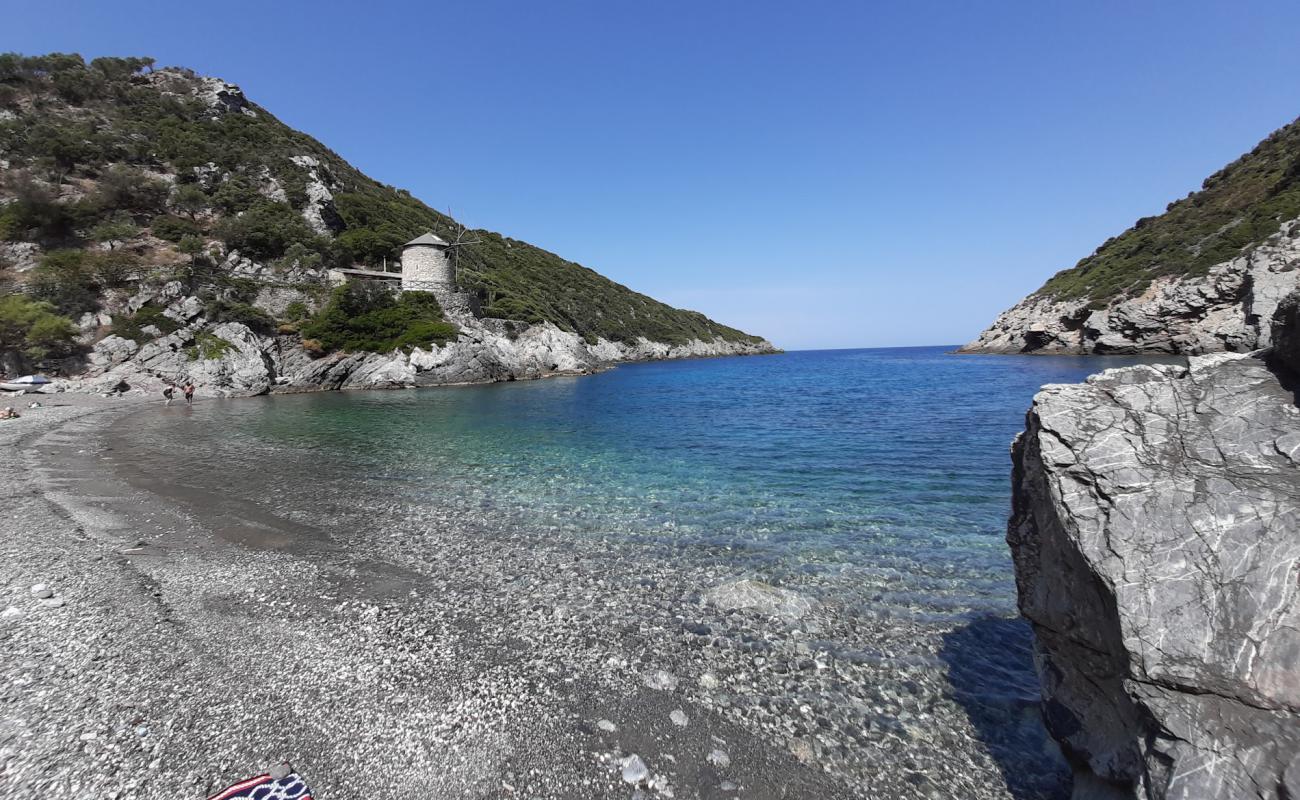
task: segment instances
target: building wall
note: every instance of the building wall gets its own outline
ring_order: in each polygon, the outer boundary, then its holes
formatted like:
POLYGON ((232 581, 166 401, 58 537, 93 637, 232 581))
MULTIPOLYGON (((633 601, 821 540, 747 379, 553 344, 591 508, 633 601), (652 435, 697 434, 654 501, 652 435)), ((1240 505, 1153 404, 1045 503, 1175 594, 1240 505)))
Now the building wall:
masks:
POLYGON ((429 246, 414 246, 404 249, 402 256, 402 287, 404 291, 416 290, 421 291, 455 292, 455 278, 453 268, 445 249, 429 246))

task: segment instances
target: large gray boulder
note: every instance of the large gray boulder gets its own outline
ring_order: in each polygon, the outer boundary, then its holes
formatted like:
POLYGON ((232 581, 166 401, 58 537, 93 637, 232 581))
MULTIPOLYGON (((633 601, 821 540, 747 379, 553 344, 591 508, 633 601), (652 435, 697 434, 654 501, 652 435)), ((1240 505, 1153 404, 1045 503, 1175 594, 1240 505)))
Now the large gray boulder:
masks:
POLYGON ((1290 372, 1293 380, 1300 377, 1300 291, 1289 295, 1280 302, 1273 316, 1273 358, 1285 370, 1290 372))
POLYGON ((1035 398, 1024 432, 1013 447, 1013 514, 1007 531, 1015 562, 1021 610, 1035 628, 1046 723, 1076 770, 1074 797, 1206 800, 1214 798, 1300 798, 1300 439, 1300 409, 1263 360, 1225 354, 1190 359, 1190 366, 1143 366, 1109 371, 1081 385, 1046 386, 1035 398))

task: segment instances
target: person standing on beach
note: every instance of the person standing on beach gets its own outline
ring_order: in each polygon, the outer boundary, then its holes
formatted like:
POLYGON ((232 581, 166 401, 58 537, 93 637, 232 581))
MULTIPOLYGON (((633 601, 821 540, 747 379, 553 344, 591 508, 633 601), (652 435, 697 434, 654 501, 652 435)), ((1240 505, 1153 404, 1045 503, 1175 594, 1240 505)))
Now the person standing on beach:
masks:
POLYGON ((170 384, 167 384, 162 393, 165 399, 165 405, 170 406, 173 400, 174 392, 174 386, 170 384))
POLYGON ((187 405, 192 405, 195 388, 194 384, 191 382, 185 385, 183 390, 185 399, 187 405))

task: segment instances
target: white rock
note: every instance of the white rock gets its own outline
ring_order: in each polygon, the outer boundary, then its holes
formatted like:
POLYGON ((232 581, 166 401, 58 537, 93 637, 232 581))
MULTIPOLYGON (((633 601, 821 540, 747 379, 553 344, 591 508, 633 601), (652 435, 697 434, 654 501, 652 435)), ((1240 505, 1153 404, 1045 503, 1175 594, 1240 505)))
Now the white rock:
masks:
POLYGON ((638 755, 633 754, 622 760, 622 779, 627 783, 635 785, 640 783, 645 780, 649 775, 648 767, 638 755))
POLYGON ((679 727, 686 727, 689 722, 689 718, 682 709, 674 709, 669 716, 673 724, 679 727))
POLYGON ((706 759, 709 763, 722 768, 730 766, 730 757, 726 752, 720 749, 713 749, 708 755, 706 759))

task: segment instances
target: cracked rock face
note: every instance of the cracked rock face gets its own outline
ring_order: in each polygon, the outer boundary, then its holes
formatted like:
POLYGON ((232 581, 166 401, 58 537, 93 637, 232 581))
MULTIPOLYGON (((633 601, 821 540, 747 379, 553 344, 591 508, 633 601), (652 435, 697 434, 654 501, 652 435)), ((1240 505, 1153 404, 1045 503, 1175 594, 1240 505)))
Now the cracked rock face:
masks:
POLYGON ((1264 362, 1253 357, 1221 354, 1191 359, 1190 367, 1144 366, 1107 371, 1084 384, 1044 386, 1028 416, 1027 429, 1013 446, 1013 513, 1006 537, 1013 551, 1022 613, 1034 624, 1046 722, 1076 770, 1074 798, 1183 799, 1300 797, 1300 419, 1294 398, 1264 362))
MULTIPOLYGON (((579 335, 546 323, 533 325, 467 317, 458 320, 462 332, 457 340, 405 353, 336 352, 316 359, 301 347, 296 337, 263 336, 238 323, 209 323, 203 316, 204 306, 197 297, 178 297, 181 287, 169 285, 160 293, 143 293, 128 302, 141 304, 171 299, 163 313, 183 326, 176 331, 141 344, 112 335, 97 344, 89 358, 84 376, 58 384, 68 390, 108 391, 121 384, 153 393, 167 383, 194 382, 206 395, 239 396, 281 392, 351 389, 395 388, 534 379, 557 374, 587 374, 614 363, 658 359, 768 353, 775 350, 769 342, 694 341, 679 346, 642 339, 634 344, 603 340, 589 345, 579 335), (212 334, 226 344, 216 358, 201 357, 194 344, 200 333, 212 334)), ((264 291, 257 300, 262 307, 278 308, 305 296, 295 290, 264 291)))
POLYGON ((1157 278, 1140 296, 1114 299, 1105 309, 1089 309, 1087 299, 1063 300, 1033 294, 999 316, 976 340, 962 347, 960 353, 1080 353, 1113 354, 1167 353, 1193 355, 1220 352, 1247 352, 1271 345, 1271 318, 1283 297, 1300 287, 1300 219, 1287 225, 1246 254, 1211 268, 1206 276, 1157 278))

